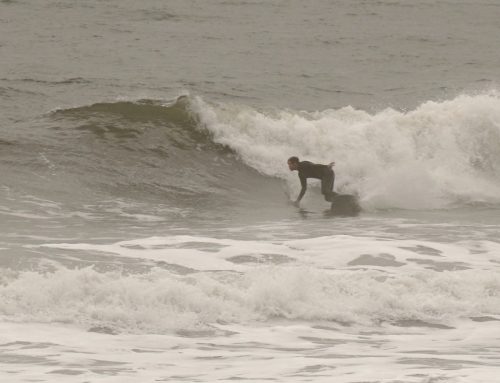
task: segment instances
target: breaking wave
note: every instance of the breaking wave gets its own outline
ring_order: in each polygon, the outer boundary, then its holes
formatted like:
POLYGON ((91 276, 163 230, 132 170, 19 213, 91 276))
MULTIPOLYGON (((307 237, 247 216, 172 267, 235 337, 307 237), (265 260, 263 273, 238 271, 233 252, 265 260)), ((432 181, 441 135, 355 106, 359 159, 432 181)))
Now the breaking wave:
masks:
POLYGON ((389 275, 374 271, 321 270, 304 267, 282 267, 259 267, 244 273, 199 273, 180 275, 161 270, 139 275, 125 275, 119 272, 98 273, 91 268, 73 270, 63 269, 50 273, 28 272, 3 272, 0 288, 0 314, 5 320, 67 323, 90 328, 108 328, 112 332, 155 333, 190 330, 206 330, 219 323, 244 323, 279 319, 296 320, 334 321, 349 324, 371 325, 383 322, 396 324, 408 321, 420 321, 433 324, 451 325, 458 320, 500 314, 498 294, 500 283, 499 274, 469 270, 445 273, 423 271, 406 274, 389 275))
POLYGON ((350 107, 313 112, 277 111, 267 113, 236 105, 210 105, 198 97, 192 105, 206 129, 212 133, 215 142, 223 144, 234 150, 244 162, 266 175, 290 179, 285 162, 291 155, 321 163, 336 162, 336 188, 341 191, 358 194, 365 206, 376 208, 428 209, 475 204, 500 204, 500 196, 500 97, 496 92, 472 96, 465 95, 443 102, 427 102, 412 111, 404 112, 388 109, 375 113, 370 113, 350 107))
POLYGON ((18 168, 11 170, 12 178, 17 180, 22 173, 18 167, 26 166, 52 181, 52 186, 64 188, 70 185, 105 191, 116 197, 126 193, 141 200, 154 196, 188 206, 202 199, 201 207, 208 204, 223 205, 231 199, 233 206, 251 201, 261 204, 283 198, 282 187, 285 179, 289 193, 296 193, 299 186, 296 174, 288 171, 285 160, 292 155, 319 163, 336 162, 336 191, 357 194, 365 208, 439 209, 466 206, 497 206, 500 202, 500 98, 496 92, 472 96, 464 95, 448 101, 424 103, 414 110, 405 112, 389 109, 373 113, 349 107, 313 112, 268 109, 260 110, 244 105, 208 102, 199 97, 183 96, 170 102, 154 100, 118 101, 53 111, 43 118, 47 133, 37 137, 38 142, 25 143, 11 140, 3 155, 19 156, 5 162, 18 168), (39 153, 28 161, 28 153, 39 153))

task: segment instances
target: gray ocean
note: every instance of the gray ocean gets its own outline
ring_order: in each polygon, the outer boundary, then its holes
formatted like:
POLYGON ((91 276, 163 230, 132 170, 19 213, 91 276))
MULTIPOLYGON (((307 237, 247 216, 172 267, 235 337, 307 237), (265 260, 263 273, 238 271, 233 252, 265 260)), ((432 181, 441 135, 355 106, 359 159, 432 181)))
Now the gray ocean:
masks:
POLYGON ((5 382, 200 382, 497 383, 500 373, 500 3, 496 0, 205 0, 85 0, 0 0, 0 381, 5 382), (289 156, 324 164, 335 161, 335 192, 356 195, 363 210, 356 216, 336 216, 323 199, 318 182, 312 181, 298 209, 289 203, 300 191, 299 178, 286 167, 289 156))

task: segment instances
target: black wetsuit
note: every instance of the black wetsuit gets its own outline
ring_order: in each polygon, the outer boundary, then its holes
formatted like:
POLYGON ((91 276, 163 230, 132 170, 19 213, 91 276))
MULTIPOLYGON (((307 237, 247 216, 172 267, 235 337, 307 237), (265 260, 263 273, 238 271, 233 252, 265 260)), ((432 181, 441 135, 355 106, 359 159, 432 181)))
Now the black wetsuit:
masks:
POLYGON ((300 201, 305 193, 307 188, 307 178, 313 178, 321 180, 321 192, 324 196, 327 201, 331 202, 335 193, 333 191, 334 182, 335 178, 335 174, 331 167, 327 165, 317 164, 312 163, 308 161, 300 161, 298 167, 298 173, 302 188, 297 200, 300 201))

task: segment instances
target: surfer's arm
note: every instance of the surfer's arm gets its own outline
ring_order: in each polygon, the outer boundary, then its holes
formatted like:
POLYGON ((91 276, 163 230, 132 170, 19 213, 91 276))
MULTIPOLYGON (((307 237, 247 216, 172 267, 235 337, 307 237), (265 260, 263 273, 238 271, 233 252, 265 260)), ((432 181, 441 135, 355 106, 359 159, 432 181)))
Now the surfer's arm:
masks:
POLYGON ((300 180, 301 184, 302 187, 299 195, 295 203, 298 204, 303 197, 307 189, 307 179, 304 177, 299 175, 300 180))

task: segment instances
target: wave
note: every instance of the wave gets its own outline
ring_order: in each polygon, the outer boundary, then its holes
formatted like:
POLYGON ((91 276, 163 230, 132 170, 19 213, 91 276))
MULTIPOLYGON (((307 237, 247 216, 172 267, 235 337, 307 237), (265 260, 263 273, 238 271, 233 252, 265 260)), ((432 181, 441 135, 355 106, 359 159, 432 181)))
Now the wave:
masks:
POLYGON ((153 333, 188 330, 205 330, 219 323, 244 323, 277 319, 327 321, 366 325, 376 325, 382 322, 397 323, 417 321, 451 326, 456 321, 468 318, 500 315, 500 308, 497 291, 500 287, 500 279, 497 273, 483 271, 479 274, 473 270, 446 272, 423 271, 414 273, 391 275, 374 271, 321 270, 304 267, 259 267, 244 273, 199 273, 180 275, 161 270, 139 275, 127 275, 117 272, 99 273, 92 269, 61 269, 52 273, 2 271, 0 293, 0 314, 4 319, 19 322, 61 322, 91 328, 107 328, 114 332, 153 333))
POLYGON ((169 102, 153 100, 122 101, 97 104, 53 111, 48 115, 53 133, 51 145, 64 146, 64 157, 51 161, 56 164, 67 164, 67 168, 79 174, 79 178, 98 188, 110 190, 116 196, 133 193, 143 201, 155 196, 175 204, 193 204, 217 206, 229 203, 235 204, 267 199, 258 197, 260 188, 265 188, 276 181, 263 176, 250 167, 242 163, 229 147, 212 141, 210 132, 200 127, 197 117, 191 110, 189 97, 183 96, 169 102))
POLYGON ((432 209, 480 203, 498 205, 500 201, 500 118, 500 96, 495 92, 477 95, 463 95, 451 100, 439 102, 426 102, 414 110, 405 112, 388 109, 373 114, 350 107, 313 112, 282 111, 263 112, 247 107, 225 104, 211 105, 200 98, 194 98, 193 108, 206 129, 212 133, 214 141, 232 148, 246 164, 267 175, 297 181, 289 175, 285 161, 292 155, 319 163, 336 162, 336 187, 338 191, 358 194, 365 207, 378 208, 432 209))
POLYGON ((37 136, 38 146, 25 144, 23 149, 9 149, 18 159, 12 158, 8 163, 31 166, 39 175, 45 167, 47 174, 40 175, 56 181, 53 185, 77 185, 110 192, 118 197, 125 192, 143 200, 155 195, 174 202, 192 204, 202 198, 201 207, 208 203, 223 206, 229 198, 233 206, 251 201, 262 205, 270 201, 283 203, 283 181, 288 187, 287 194, 296 194, 299 184, 296 173, 291 173, 286 166, 286 159, 293 155, 319 163, 336 162, 336 192, 358 194, 363 207, 370 209, 402 208, 407 209, 441 209, 466 206, 498 206, 500 202, 500 105, 499 94, 491 93, 476 95, 463 95, 451 100, 425 103, 414 110, 405 112, 389 109, 373 113, 349 107, 313 112, 269 109, 260 110, 241 104, 207 102, 200 97, 182 96, 172 101, 146 100, 106 102, 54 111, 45 116, 42 122, 48 133, 37 136), (26 151, 39 153, 37 157, 30 160, 24 155, 26 151))
POLYGON ((28 83, 33 83, 53 85, 81 84, 90 84, 91 80, 80 77, 75 77, 73 78, 69 78, 58 80, 49 80, 30 78, 0 78, 1 81, 15 82, 28 83))

